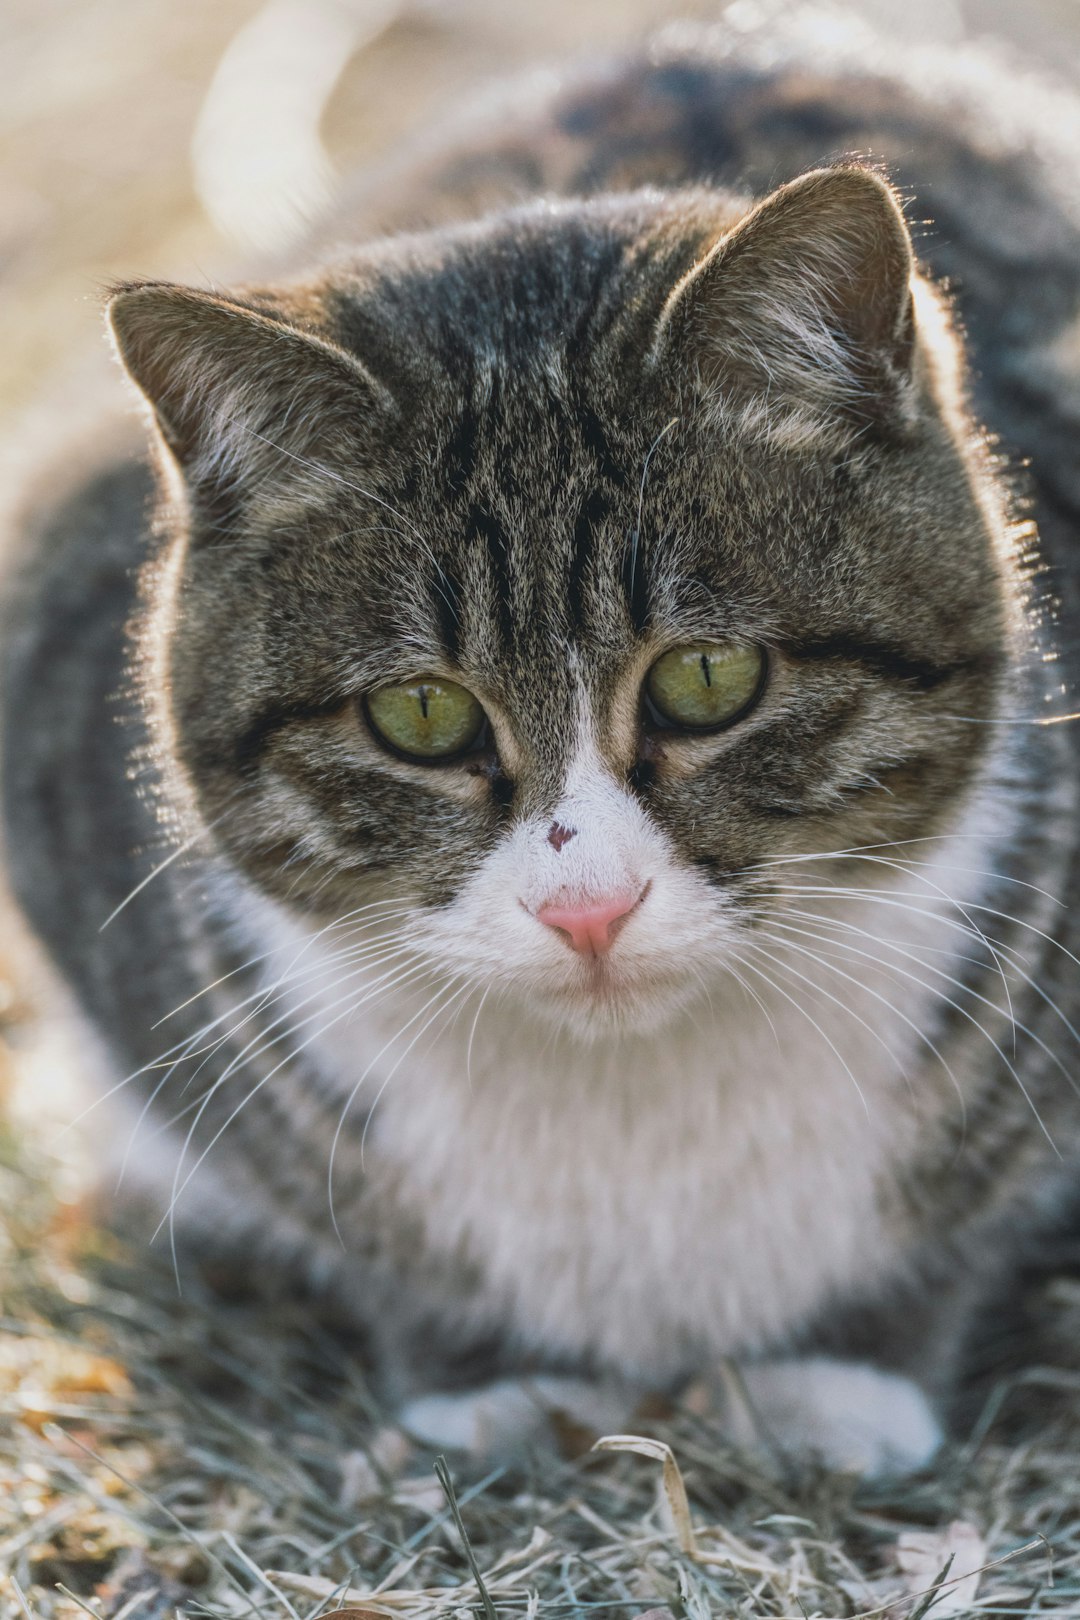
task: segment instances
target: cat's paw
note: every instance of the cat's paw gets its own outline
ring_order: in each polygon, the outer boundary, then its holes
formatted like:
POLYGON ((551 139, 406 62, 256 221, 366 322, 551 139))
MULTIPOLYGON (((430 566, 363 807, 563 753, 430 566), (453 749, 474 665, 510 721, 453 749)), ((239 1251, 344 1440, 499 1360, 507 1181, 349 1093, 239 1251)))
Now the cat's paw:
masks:
POLYGON ((397 1415, 400 1426, 413 1439, 436 1450, 464 1450, 479 1458, 511 1458, 538 1448, 572 1454, 587 1448, 593 1438, 623 1425, 632 1406, 632 1398, 612 1386, 580 1380, 547 1376, 534 1378, 500 1380, 463 1393, 423 1395, 408 1402, 397 1415))
POLYGON ((764 1436, 788 1456, 818 1460, 833 1469, 874 1478, 913 1472, 928 1464, 942 1442, 943 1432, 925 1394, 910 1379, 857 1362, 818 1357, 765 1362, 742 1367, 741 1380, 751 1411, 738 1412, 739 1397, 729 1393, 727 1404, 730 1427, 741 1442, 764 1436))

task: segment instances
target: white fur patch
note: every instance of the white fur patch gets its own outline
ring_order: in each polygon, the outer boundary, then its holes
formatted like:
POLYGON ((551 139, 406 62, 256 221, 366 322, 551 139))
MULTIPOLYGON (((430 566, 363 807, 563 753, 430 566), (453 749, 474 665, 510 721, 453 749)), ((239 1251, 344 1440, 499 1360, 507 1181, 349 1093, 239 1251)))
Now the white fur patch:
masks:
POLYGON ((828 1359, 823 1357, 761 1363, 743 1369, 743 1377, 755 1417, 768 1436, 785 1453, 803 1460, 816 1460, 833 1469, 872 1477, 913 1472, 927 1464, 940 1446, 943 1432, 924 1394, 908 1379, 861 1364, 828 1359))
POLYGON ((422 1396, 410 1401, 398 1416, 401 1426, 410 1436, 433 1449, 461 1449, 479 1457, 508 1457, 535 1447, 552 1447, 555 1439, 551 1423, 552 1416, 562 1416, 597 1436, 624 1427, 634 1401, 626 1390, 589 1381, 554 1377, 500 1380, 462 1394, 422 1396))

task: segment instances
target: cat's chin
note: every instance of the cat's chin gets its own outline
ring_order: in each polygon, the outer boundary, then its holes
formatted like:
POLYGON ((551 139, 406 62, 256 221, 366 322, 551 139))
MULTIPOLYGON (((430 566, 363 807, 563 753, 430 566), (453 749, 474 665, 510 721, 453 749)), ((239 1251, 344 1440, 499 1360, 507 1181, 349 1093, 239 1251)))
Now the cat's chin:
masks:
POLYGON ((640 978, 629 979, 609 971, 590 973, 587 980, 560 990, 531 988, 527 994, 527 1009, 587 1044, 613 1037, 653 1034, 674 1020, 700 994, 700 986, 693 981, 673 976, 648 980, 640 978))

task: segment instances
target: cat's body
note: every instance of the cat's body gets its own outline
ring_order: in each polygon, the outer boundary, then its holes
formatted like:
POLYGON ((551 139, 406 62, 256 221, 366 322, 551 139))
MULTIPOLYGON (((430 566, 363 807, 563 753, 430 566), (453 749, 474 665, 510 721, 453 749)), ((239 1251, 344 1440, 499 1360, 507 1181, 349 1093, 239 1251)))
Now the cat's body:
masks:
MULTIPOLYGON (((914 1389, 819 1357, 859 1357, 912 1377, 944 1410, 971 1365, 984 1313, 1071 1222, 1080 1142, 1076 872, 1076 767, 1067 729, 1031 722, 1067 707, 1073 659, 1045 664, 1007 494, 968 418, 944 302, 920 276, 912 346, 904 227, 881 182, 845 167, 794 186, 754 216, 740 186, 777 183, 853 148, 884 158, 937 226, 919 250, 955 279, 976 352, 976 411, 1032 464, 1035 506, 1069 606, 1080 505, 1076 450, 1080 221, 1035 152, 980 152, 976 114, 930 106, 899 80, 724 56, 714 48, 673 47, 570 85, 519 132, 451 163, 442 189, 417 182, 415 210, 466 215, 475 190, 577 194, 365 250, 304 283, 224 302, 153 288, 122 293, 114 318, 124 359, 157 408, 172 507, 150 542, 151 476, 137 465, 107 467, 34 528, 7 629, 5 784, 11 868, 20 898, 107 1047, 132 1142, 129 1166, 224 1246, 316 1276, 363 1325, 393 1397, 521 1372, 595 1378, 614 1418, 624 1390, 670 1390, 736 1356, 766 1412, 842 1459, 919 1461, 934 1444, 935 1423, 914 1389), (641 695, 666 648, 766 646, 762 680, 728 730, 673 732, 641 695), (421 676, 457 681, 483 700, 486 727, 460 758, 436 766, 379 746, 369 695, 421 676), (130 683, 127 624, 140 624, 130 683)), ((476 1442, 502 1418, 465 1402, 412 1405, 416 1431, 476 1442)), ((539 1393, 591 1415, 580 1386, 539 1393)))

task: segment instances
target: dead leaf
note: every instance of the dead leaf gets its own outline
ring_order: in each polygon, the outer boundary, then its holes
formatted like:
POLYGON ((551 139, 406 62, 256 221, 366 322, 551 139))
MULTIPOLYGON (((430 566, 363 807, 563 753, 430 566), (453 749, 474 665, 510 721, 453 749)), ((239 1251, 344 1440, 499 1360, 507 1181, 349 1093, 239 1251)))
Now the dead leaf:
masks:
POLYGON ((87 1396, 126 1397, 133 1391, 125 1369, 111 1358, 59 1341, 47 1341, 28 1337, 0 1345, 0 1393, 6 1395, 24 1423, 38 1431, 64 1406, 74 1399, 87 1396))
POLYGON ((972 1606, 976 1598, 981 1570, 987 1562, 987 1544, 977 1528, 966 1521, 956 1520, 942 1532, 906 1532, 898 1538, 896 1556, 908 1591, 913 1594, 926 1594, 932 1589, 948 1565, 948 1574, 929 1610, 931 1620, 943 1620, 972 1606))
POLYGON ((328 1611, 322 1615, 319 1620, 386 1620, 385 1611, 361 1606, 348 1606, 328 1611))
POLYGON ((597 1440, 591 1450, 606 1452, 630 1452, 661 1462, 663 1486, 679 1546, 687 1555, 696 1556, 697 1548, 683 1476, 670 1446, 656 1438, 630 1435, 610 1435, 597 1440))

